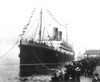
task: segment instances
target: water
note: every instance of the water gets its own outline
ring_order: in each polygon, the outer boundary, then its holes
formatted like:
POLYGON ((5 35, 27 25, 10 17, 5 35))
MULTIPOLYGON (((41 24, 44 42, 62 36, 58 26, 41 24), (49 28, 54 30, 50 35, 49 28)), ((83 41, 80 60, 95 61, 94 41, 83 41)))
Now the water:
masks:
POLYGON ((2 59, 4 60, 0 61, 0 82, 17 82, 16 78, 20 77, 19 76, 19 65, 18 61, 16 61, 12 59, 2 59))
MULTIPOLYGON (((0 59, 0 82, 49 82, 51 80, 51 76, 47 75, 41 75, 35 76, 35 75, 28 77, 27 76, 27 81, 22 81, 23 78, 20 78, 19 75, 19 59, 12 59, 8 58, 10 59, 2 59, 2 62, 0 59)), ((81 82, 92 82, 92 78, 85 78, 83 75, 81 78, 81 82)), ((95 72, 99 73, 100 76, 100 66, 99 66, 95 69, 97 69, 95 72)))
POLYGON ((0 61, 0 82, 49 82, 51 78, 50 77, 52 76, 42 75, 34 76, 34 75, 30 77, 25 77, 29 80, 25 81, 21 81, 22 79, 24 78, 20 78, 19 75, 19 60, 13 59, 2 59, 4 60, 0 61), (20 80, 20 79, 21 79, 21 80, 20 80))

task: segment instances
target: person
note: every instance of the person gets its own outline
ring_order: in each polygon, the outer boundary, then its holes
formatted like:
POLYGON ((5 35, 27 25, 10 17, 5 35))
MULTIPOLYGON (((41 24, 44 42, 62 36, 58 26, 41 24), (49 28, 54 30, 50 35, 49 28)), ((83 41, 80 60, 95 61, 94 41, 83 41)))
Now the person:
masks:
POLYGON ((49 82, 56 82, 60 81, 59 75, 60 77, 59 71, 56 71, 51 78, 51 81, 49 82))
POLYGON ((67 71, 67 69, 64 76, 64 80, 67 81, 69 79, 69 75, 67 71))
POLYGON ((78 65, 75 69, 76 74, 76 78, 77 82, 80 82, 80 73, 81 69, 78 65))
POLYGON ((95 73, 94 77, 92 81, 93 82, 100 82, 100 79, 98 73, 95 73))

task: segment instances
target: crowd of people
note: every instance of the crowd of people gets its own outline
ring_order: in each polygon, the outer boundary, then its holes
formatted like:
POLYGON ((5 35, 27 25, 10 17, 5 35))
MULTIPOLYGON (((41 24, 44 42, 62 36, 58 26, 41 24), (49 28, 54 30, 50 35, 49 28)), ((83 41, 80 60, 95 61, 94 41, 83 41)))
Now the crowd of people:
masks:
POLYGON ((72 61, 64 65, 63 69, 61 70, 56 70, 56 72, 52 75, 51 80, 51 82, 80 82, 80 76, 83 76, 93 78, 94 77, 93 73, 95 69, 96 70, 97 59, 93 58, 85 58, 87 59, 83 59, 78 61, 72 61))

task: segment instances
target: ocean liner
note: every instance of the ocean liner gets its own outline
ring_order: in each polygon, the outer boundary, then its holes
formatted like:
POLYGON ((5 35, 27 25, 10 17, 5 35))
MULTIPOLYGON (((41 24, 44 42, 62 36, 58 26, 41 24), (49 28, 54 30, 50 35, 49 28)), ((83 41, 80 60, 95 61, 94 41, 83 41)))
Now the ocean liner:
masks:
MULTIPOLYGON (((49 38, 44 37, 43 39, 43 36, 45 36, 46 26, 43 25, 44 17, 43 19, 44 14, 43 16, 43 10, 41 9, 39 13, 38 20, 40 21, 36 24, 37 25, 32 27, 35 28, 33 35, 32 33, 32 38, 28 39, 29 37, 24 38, 28 31, 26 31, 30 24, 32 19, 33 14, 32 12, 32 16, 30 18, 29 22, 24 28, 23 34, 21 35, 19 47, 20 49, 20 55, 19 53, 20 61, 20 75, 21 77, 26 76, 31 76, 33 74, 47 74, 51 72, 49 71, 53 71, 53 70, 58 68, 60 67, 67 62, 73 60, 74 58, 74 52, 72 46, 67 43, 67 42, 62 39, 63 32, 59 30, 60 29, 56 27, 56 26, 52 28, 52 31, 48 30, 50 31, 50 33, 52 32, 51 37, 50 35, 47 31, 47 37, 49 38), (37 34, 37 39, 35 39, 35 38, 37 34)), ((49 29, 51 29, 50 26, 49 29)), ((66 36, 65 37, 66 39, 66 36)))

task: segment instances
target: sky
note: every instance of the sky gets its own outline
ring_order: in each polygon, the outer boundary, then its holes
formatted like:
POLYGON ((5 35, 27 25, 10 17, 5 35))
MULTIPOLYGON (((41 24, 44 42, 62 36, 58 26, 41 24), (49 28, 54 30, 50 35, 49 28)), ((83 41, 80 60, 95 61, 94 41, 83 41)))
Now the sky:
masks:
MULTIPOLYGON (((21 32, 23 28, 27 23, 32 12, 34 8, 44 8, 49 10, 53 15, 61 24, 66 25, 67 23, 67 30, 68 42, 73 45, 73 48, 77 56, 79 52, 84 53, 85 50, 90 49, 100 49, 100 12, 100 0, 0 0, 0 56, 1 56, 11 48, 15 43, 18 39, 18 35, 22 33, 21 32)), ((17 52, 19 52, 17 45, 14 51, 13 49, 12 52, 13 53, 16 55, 9 55, 12 57, 18 57, 18 53, 15 54, 15 50, 17 52)))

